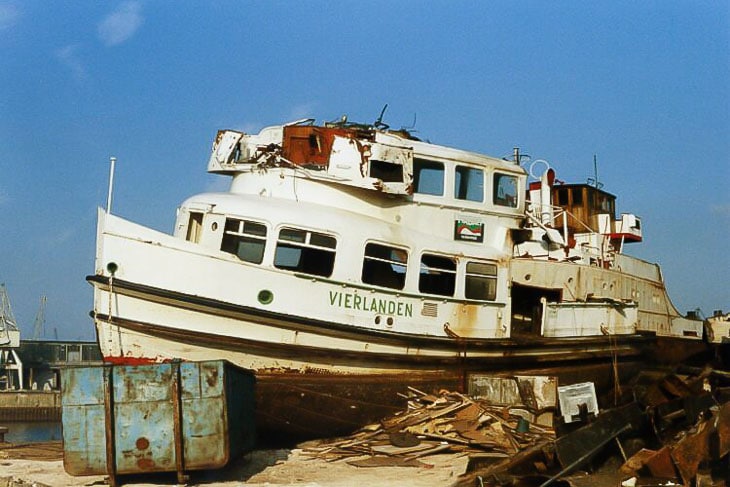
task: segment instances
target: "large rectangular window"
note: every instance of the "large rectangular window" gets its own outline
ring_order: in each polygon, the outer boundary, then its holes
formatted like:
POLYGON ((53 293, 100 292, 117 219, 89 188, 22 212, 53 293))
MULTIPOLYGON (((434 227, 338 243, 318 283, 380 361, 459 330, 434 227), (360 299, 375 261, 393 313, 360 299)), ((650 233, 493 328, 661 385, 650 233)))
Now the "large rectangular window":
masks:
POLYGON ((414 192, 416 193, 440 196, 444 196, 444 167, 443 163, 422 159, 414 159, 413 178, 414 192))
POLYGON ((453 296, 455 287, 456 275, 456 263, 454 259, 448 257, 430 254, 422 254, 419 276, 419 291, 423 293, 434 294, 444 296, 453 296))
POLYGON ((274 261, 274 266, 281 269, 327 277, 331 275, 334 267, 336 244, 336 238, 326 234, 293 228, 282 228, 279 234, 274 261))
POLYGON ((466 299, 485 300, 492 301, 496 299, 497 276, 497 268, 496 264, 479 262, 467 262, 466 269, 465 295, 466 299))
POLYGON ((480 202, 484 201, 484 175, 481 169, 463 166, 456 166, 455 171, 455 176, 454 195, 456 199, 480 202))
POLYGON ((262 263, 266 242, 267 228, 263 224, 245 220, 227 219, 225 226, 224 235, 222 241, 221 250, 235 255, 241 260, 257 264, 262 263))
POLYGON ((408 254, 406 250, 375 243, 368 243, 365 248, 365 252, 361 279, 364 283, 396 289, 404 289, 407 266, 408 254))
POLYGON ((494 174, 493 195, 493 203, 497 205, 515 208, 517 207, 518 199, 518 186, 517 177, 505 174, 497 173, 494 174))

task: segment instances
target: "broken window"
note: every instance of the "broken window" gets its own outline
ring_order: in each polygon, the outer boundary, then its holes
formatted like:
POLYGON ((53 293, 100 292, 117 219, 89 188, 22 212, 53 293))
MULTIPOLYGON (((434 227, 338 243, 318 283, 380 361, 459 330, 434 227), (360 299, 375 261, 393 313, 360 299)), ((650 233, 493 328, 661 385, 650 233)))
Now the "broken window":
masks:
POLYGON ((456 261, 452 258, 438 255, 428 254, 423 254, 421 258, 421 262, 419 278, 419 291, 423 293, 434 294, 444 296, 453 296, 455 287, 456 275, 456 261))
POLYGON ((414 192, 416 193, 440 196, 444 196, 444 166, 442 163, 423 159, 414 159, 414 172, 413 176, 414 192))
POLYGON ((368 243, 365 248, 365 252, 361 279, 363 283, 371 284, 396 289, 404 289, 408 255, 406 250, 375 243, 368 243))
POLYGON ((385 182, 403 182, 403 165, 384 161, 374 160, 370 160, 370 167, 369 176, 373 178, 379 179, 385 182))
POLYGON ((259 264, 263 261, 263 257, 266 243, 267 227, 263 224, 245 220, 227 219, 226 221, 224 235, 222 241, 221 250, 235 255, 240 259, 244 261, 259 264))
POLYGON ((281 269, 326 277, 331 275, 334 267, 336 240, 334 236, 307 230, 292 228, 282 228, 279 234, 274 260, 274 266, 281 269))
POLYGON ((456 166, 455 171, 455 178, 454 195, 456 199, 480 202, 484 201, 484 175, 481 169, 462 166, 456 166))
POLYGON ((466 299, 485 300, 492 301, 496 299, 497 276, 497 268, 496 264, 479 262, 467 262, 466 269, 465 295, 466 299))
POLYGON ((498 173, 494 173, 494 191, 493 200, 494 204, 513 208, 517 207, 518 198, 517 183, 517 178, 514 176, 498 173))
POLYGON ((191 212, 189 218, 186 239, 187 240, 194 243, 199 243, 202 231, 203 217, 203 213, 191 212))

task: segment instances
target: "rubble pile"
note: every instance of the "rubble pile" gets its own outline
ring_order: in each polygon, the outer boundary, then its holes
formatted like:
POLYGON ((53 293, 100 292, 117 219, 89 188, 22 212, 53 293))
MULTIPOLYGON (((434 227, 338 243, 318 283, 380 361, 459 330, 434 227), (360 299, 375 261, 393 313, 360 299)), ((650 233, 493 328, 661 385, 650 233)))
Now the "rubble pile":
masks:
POLYGON ((633 382, 621 405, 588 414, 586 404, 571 389, 573 404, 581 414, 567 414, 563 396, 557 397, 562 391, 550 377, 512 378, 515 386, 510 389, 503 378, 481 377, 479 383, 488 398, 446 391, 431 395, 409 387, 407 410, 361 429, 349 437, 306 445, 302 454, 330 462, 342 460, 359 467, 396 466, 429 467, 424 458, 441 452, 469 456, 467 472, 458 479, 457 485, 513 485, 526 475, 539 478, 545 487, 580 470, 595 471, 598 458, 608 455, 621 456, 623 464, 617 473, 613 467, 611 472, 621 484, 639 487, 665 485, 726 486, 724 478, 730 478, 730 373, 706 368, 671 372, 642 372, 633 382), (512 397, 512 404, 504 404, 504 397, 512 397))
POLYGON ((555 438, 555 432, 552 427, 529 421, 522 412, 514 408, 493 405, 485 401, 470 398, 457 392, 442 391, 437 395, 428 394, 413 388, 409 388, 407 410, 363 428, 346 438, 306 447, 303 451, 307 455, 328 461, 333 461, 365 456, 370 458, 347 460, 350 464, 358 466, 425 466, 419 459, 432 454, 447 452, 460 452, 467 455, 488 454, 491 458, 500 459, 510 458, 520 452, 539 446, 549 445, 555 438))
POLYGON ((620 471, 640 482, 644 478, 675 480, 687 485, 725 486, 724 480, 712 481, 713 473, 730 481, 730 396, 728 387, 730 375, 726 372, 707 369, 688 369, 689 375, 669 374, 657 377, 645 373, 638 377, 635 389, 636 399, 646 410, 654 438, 655 448, 643 448, 627 459, 620 471))

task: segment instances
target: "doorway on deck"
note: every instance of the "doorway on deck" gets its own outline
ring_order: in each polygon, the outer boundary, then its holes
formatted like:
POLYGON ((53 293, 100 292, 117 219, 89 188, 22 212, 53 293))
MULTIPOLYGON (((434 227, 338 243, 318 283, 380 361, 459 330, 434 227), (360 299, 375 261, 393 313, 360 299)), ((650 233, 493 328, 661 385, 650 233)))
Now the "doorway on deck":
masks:
POLYGON ((540 336, 541 332, 542 314, 542 308, 541 299, 544 298, 549 302, 559 302, 561 299, 561 290, 527 286, 515 283, 512 283, 511 294, 512 305, 511 326, 511 336, 540 336))

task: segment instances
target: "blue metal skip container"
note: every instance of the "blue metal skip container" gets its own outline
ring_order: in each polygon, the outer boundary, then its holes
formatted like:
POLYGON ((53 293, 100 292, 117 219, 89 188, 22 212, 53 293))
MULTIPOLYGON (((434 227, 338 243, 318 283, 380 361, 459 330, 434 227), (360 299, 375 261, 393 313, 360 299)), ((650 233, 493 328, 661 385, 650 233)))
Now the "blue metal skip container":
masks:
POLYGON ((136 474, 150 472, 177 472, 179 481, 184 481, 184 471, 220 468, 255 445, 255 411, 254 398, 255 380, 252 373, 221 360, 200 362, 175 362, 151 365, 109 365, 63 369, 61 373, 62 425, 64 449, 64 469, 71 475, 108 474, 113 483, 117 474, 136 474))

